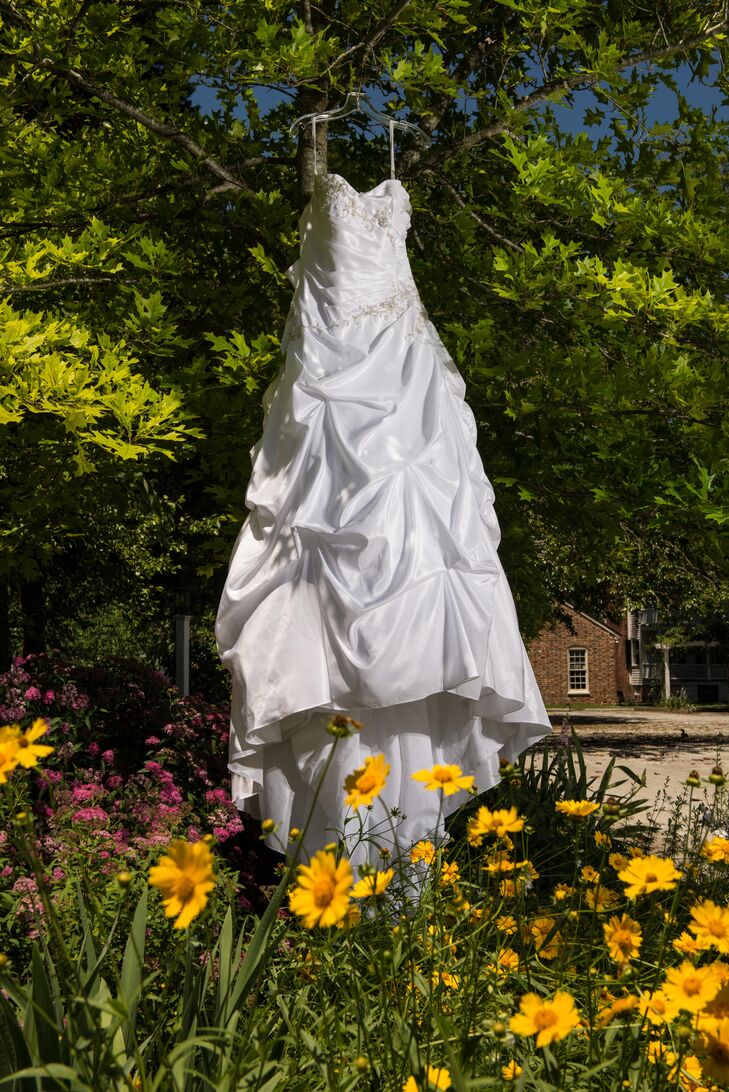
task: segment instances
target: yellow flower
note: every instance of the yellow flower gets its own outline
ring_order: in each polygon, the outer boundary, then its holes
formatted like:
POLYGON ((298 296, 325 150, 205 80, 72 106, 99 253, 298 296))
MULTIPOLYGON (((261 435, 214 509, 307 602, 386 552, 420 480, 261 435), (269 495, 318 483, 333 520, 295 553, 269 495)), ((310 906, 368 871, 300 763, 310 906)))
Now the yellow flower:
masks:
POLYGON ((631 995, 625 995, 613 1000, 611 1004, 602 1009, 595 1025, 598 1028, 603 1028, 612 1023, 613 1019, 626 1017, 630 1017, 639 1006, 640 1000, 638 997, 631 995))
POLYGON ((681 954, 689 956, 696 955, 705 950, 707 946, 699 942, 696 937, 692 937, 688 932, 684 931, 678 938, 673 940, 672 947, 681 954))
POLYGON ((350 902, 344 915, 340 920, 336 922, 336 928, 341 929, 348 929, 360 924, 362 917, 361 911, 358 905, 350 902))
POLYGON ((320 849, 312 858, 308 865, 298 865, 297 885, 289 892, 289 908, 301 918, 306 928, 335 925, 344 918, 348 911, 351 896, 352 876, 351 866, 347 858, 337 862, 335 854, 320 849))
POLYGON ((721 987, 721 978, 712 966, 697 968, 690 961, 686 960, 677 968, 667 969, 663 990, 667 1000, 685 1011, 697 1013, 715 998, 721 987))
POLYGON ((366 875, 357 882, 352 889, 351 894, 353 898, 361 898, 379 896, 383 894, 391 882, 395 871, 391 868, 384 871, 376 871, 366 875))
POLYGON ((621 918, 613 915, 603 927, 604 937, 612 959, 619 963, 625 963, 638 953, 642 942, 642 933, 640 924, 624 913, 621 918))
POLYGON ((712 1080, 724 1085, 729 1081, 729 1019, 723 1019, 716 1022, 712 1030, 702 1029, 693 1044, 693 1050, 699 1059, 703 1074, 712 1080))
POLYGON ((556 901, 562 901, 574 894, 575 889, 566 883, 558 883, 555 888, 553 894, 553 899, 556 901))
POLYGON ((515 863, 511 861, 502 859, 498 859, 488 863, 483 866, 483 870, 491 873, 512 872, 517 867, 515 863))
POLYGON ((19 739, 21 731, 18 725, 0 727, 0 785, 7 782, 7 775, 13 771, 18 764, 19 739))
POLYGON ((471 788, 475 778, 470 775, 463 775, 461 768, 457 765, 442 765, 436 764, 430 769, 424 769, 411 775, 414 780, 424 783, 426 790, 443 790, 445 796, 449 796, 461 790, 471 788))
POLYGON ((506 948, 499 953, 497 959, 498 966, 507 972, 516 971, 519 966, 519 956, 512 948, 506 948))
POLYGON ((652 1039, 647 1043, 646 1052, 647 1059, 651 1064, 656 1065, 664 1061, 668 1052, 665 1044, 658 1039, 652 1039))
POLYGON ((621 853, 616 852, 609 855, 608 862, 615 871, 619 871, 628 867, 631 862, 631 858, 621 853))
POLYGON ((716 837, 706 841, 702 847, 701 853, 705 858, 714 863, 729 863, 729 839, 720 837, 716 837))
POLYGON ((697 942, 704 948, 713 947, 723 954, 729 954, 729 910, 718 906, 712 900, 706 900, 697 904, 691 908, 691 915, 694 920, 689 924, 690 931, 695 934, 697 942))
POLYGON ((612 842, 610 836, 600 831, 594 831, 594 839, 595 843, 598 848, 611 848, 612 842))
POLYGON ((431 980, 434 987, 441 985, 456 990, 459 986, 459 977, 447 971, 441 970, 437 970, 432 973, 431 980))
POLYGON ((17 739, 19 749, 16 759, 19 764, 25 767, 35 766, 39 758, 45 757, 54 751, 55 747, 38 744, 35 741, 51 729, 49 722, 41 718, 36 718, 29 729, 17 739))
POLYGON ((430 1092, 431 1089, 442 1090, 448 1089, 452 1087, 449 1071, 444 1068, 439 1068, 428 1066, 427 1073, 426 1083, 418 1085, 414 1077, 410 1076, 403 1086, 403 1092, 430 1092))
POLYGON ((479 808, 475 816, 470 819, 467 824, 467 832, 469 843, 473 845, 479 845, 484 836, 491 835, 502 837, 510 833, 517 833, 524 829, 525 820, 518 816, 516 807, 492 811, 485 806, 479 808))
POLYGON ((512 1081, 518 1078, 523 1071, 522 1067, 512 1060, 506 1065, 502 1067, 502 1078, 506 1081, 512 1081))
POLYGON ((369 805, 380 794, 386 783, 390 767, 383 754, 365 756, 364 765, 356 769, 345 778, 344 788, 347 793, 345 803, 355 808, 369 805))
POLYGON ((698 1058, 692 1055, 685 1055, 679 1065, 677 1057, 669 1051, 669 1056, 665 1059, 670 1067, 667 1076, 670 1081, 678 1080, 680 1088, 686 1092, 700 1092, 705 1086, 702 1082, 702 1069, 698 1058))
POLYGON ((466 898, 461 889, 456 884, 453 888, 452 896, 449 904, 457 911, 464 914, 471 910, 471 904, 466 898))
POLYGON ((550 937, 549 936, 555 925, 555 919, 545 916, 536 918, 530 923, 529 930, 535 942, 537 953, 542 959, 551 960, 557 956, 562 938, 558 930, 550 937))
POLYGON ((496 918, 496 925, 498 929, 507 935, 515 935, 518 930, 516 919, 511 915, 504 915, 496 918))
POLYGON ((427 864, 431 864, 435 857, 436 850, 432 842, 426 840, 417 842, 410 850, 410 858, 413 863, 417 863, 419 861, 423 861, 427 864))
POLYGON ((213 857, 207 844, 202 840, 192 843, 179 839, 174 839, 168 848, 168 853, 162 855, 158 865, 151 867, 149 871, 148 883, 160 890, 166 917, 177 916, 173 926, 179 929, 186 928, 194 918, 201 913, 208 901, 208 892, 214 888, 213 857))
POLYGON ((707 1029, 713 1033, 716 1021, 729 1018, 729 988, 726 983, 726 976, 721 972, 728 969, 725 964, 712 964, 722 980, 723 984, 713 1001, 708 1002, 704 1008, 697 1016, 697 1031, 707 1029))
POLYGON ((599 883, 600 879, 600 874, 591 865, 586 865, 581 870, 580 876, 584 882, 594 884, 599 883))
POLYGON ((601 886, 589 888, 585 893, 585 901, 588 907, 599 913, 600 912, 612 909, 617 905, 620 900, 616 892, 609 888, 601 886))
POLYGON ((451 886, 457 883, 460 877, 459 872, 459 865, 455 862, 443 862, 442 864, 439 882, 441 886, 451 886))
POLYGON ((556 802, 556 810, 565 815, 575 820, 585 818, 599 809, 600 805, 595 803, 584 800, 577 801, 571 800, 556 802))
POLYGON ((522 871, 521 879, 528 882, 536 881, 540 875, 533 864, 530 860, 525 860, 516 863, 516 868, 522 871))
POLYGON ((641 858, 634 858, 629 865, 618 873, 618 877, 625 885, 625 895, 630 898, 634 898, 656 891, 665 891, 674 889, 681 874, 670 860, 652 855, 641 858))
POLYGON ((520 1001, 520 1012, 510 1019, 510 1028, 517 1034, 527 1036, 536 1035, 536 1047, 542 1047, 564 1038, 580 1024, 580 1018, 571 995, 564 991, 557 991, 552 1001, 544 999, 532 992, 525 994, 520 1001))
POLYGON ((669 1001, 662 990, 657 990, 651 993, 644 993, 639 1000, 639 1008, 651 1025, 659 1025, 672 1020, 678 1015, 679 1009, 675 1002, 669 1001))
POLYGON ((427 947, 430 951, 444 953, 447 949, 453 955, 457 955, 457 947, 452 938, 450 933, 433 924, 428 925, 426 943, 427 947))

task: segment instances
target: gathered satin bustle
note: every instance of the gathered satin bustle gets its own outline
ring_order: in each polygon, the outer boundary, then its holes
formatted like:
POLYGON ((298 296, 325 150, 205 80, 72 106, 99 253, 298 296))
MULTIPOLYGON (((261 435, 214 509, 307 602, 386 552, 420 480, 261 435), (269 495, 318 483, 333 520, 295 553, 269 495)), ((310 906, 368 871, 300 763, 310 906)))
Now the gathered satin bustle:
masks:
POLYGON ((442 831, 442 819, 466 799, 464 792, 443 798, 412 780, 411 773, 437 763, 457 763, 483 790, 498 782, 499 758, 514 759, 551 729, 521 637, 511 593, 497 551, 500 536, 492 489, 477 449, 476 421, 465 399, 465 383, 421 304, 405 248, 412 204, 402 182, 390 177, 362 194, 338 174, 316 175, 313 196, 300 218, 300 256, 286 272, 294 291, 281 342, 285 363, 264 394, 263 434, 251 450, 252 471, 245 497, 249 512, 234 545, 214 628, 220 656, 231 675, 230 769, 232 798, 242 811, 301 829, 334 741, 324 727, 335 710, 361 720, 364 729, 338 742, 309 827, 304 851, 312 854, 346 829, 350 846, 370 830, 375 842, 355 846, 353 861, 378 860, 378 845, 390 844, 388 810, 398 809, 397 835, 402 846, 442 831), (344 802, 344 778, 369 755, 383 752, 391 766, 386 787, 371 811, 360 809, 356 820, 344 802))

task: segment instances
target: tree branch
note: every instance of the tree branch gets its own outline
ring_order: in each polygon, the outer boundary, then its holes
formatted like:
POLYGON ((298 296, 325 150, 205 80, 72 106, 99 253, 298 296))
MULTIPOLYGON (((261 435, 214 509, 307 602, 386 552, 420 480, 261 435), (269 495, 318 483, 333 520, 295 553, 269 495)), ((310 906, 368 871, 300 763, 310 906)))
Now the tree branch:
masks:
POLYGON ((254 192, 246 182, 236 176, 211 156, 194 140, 175 126, 162 123, 151 117, 138 107, 126 102, 110 92, 96 85, 75 69, 62 67, 56 64, 49 58, 41 58, 37 67, 51 72, 83 90, 130 117, 157 135, 170 139, 184 148, 197 159, 214 175, 231 188, 242 191, 253 197, 254 192))
POLYGON ((485 230, 493 237, 504 245, 518 252, 523 252, 524 247, 502 235, 495 229, 481 218, 477 213, 470 208, 460 195, 453 185, 449 182, 445 176, 430 169, 429 173, 433 174, 439 181, 453 196, 457 204, 485 230))
POLYGON ((322 76, 326 76, 331 71, 358 54, 366 55, 368 50, 372 50, 381 38, 394 23, 405 8, 410 4, 411 0, 398 0, 390 12, 381 18, 371 32, 365 39, 346 49, 340 54, 324 69, 322 76))
MULTIPOLYGON (((524 112, 559 91, 589 88, 599 82, 600 75, 583 72, 548 83, 527 95, 512 106, 509 116, 498 120, 484 128, 470 134, 455 144, 442 146, 430 152, 419 154, 411 165, 410 174, 417 174, 462 152, 471 150, 492 137, 508 129, 511 115, 524 112)), ((619 70, 660 59, 695 48, 720 33, 729 29, 729 19, 725 18, 705 31, 676 43, 624 57, 618 64, 619 70)))
POLYGON ((25 293, 31 291, 41 291, 52 290, 56 288, 80 285, 93 285, 109 283, 119 284, 131 282, 115 277, 71 277, 47 281, 32 282, 18 285, 0 284, 0 292, 13 295, 25 293))

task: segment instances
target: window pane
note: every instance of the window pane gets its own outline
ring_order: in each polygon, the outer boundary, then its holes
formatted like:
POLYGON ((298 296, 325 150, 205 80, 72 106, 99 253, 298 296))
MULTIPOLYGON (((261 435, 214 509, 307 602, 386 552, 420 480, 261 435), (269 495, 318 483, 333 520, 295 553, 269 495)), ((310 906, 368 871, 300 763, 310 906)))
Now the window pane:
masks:
POLYGON ((581 690, 585 691, 588 689, 587 680, 587 649, 569 649, 569 658, 568 685, 569 690, 581 690))

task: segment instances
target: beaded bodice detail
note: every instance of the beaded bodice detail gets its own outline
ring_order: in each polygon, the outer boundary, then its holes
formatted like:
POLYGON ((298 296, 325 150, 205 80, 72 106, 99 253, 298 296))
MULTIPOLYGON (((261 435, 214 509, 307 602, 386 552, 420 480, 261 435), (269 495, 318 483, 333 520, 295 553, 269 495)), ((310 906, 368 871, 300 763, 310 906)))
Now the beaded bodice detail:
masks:
POLYGON ((421 303, 409 264, 406 241, 410 221, 411 203, 406 189, 398 179, 386 179, 367 192, 359 192, 341 175, 328 173, 315 176, 312 196, 299 221, 301 242, 300 257, 286 272, 295 288, 282 341, 282 351, 307 329, 329 331, 339 336, 354 323, 369 319, 390 323, 412 308, 413 332, 423 330, 427 317, 421 303))
MULTIPOLYGON (((342 176, 335 174, 320 174, 315 176, 313 191, 313 199, 326 207, 331 215, 368 225, 370 229, 381 232, 394 245, 405 245, 405 237, 409 223, 409 213, 404 231, 397 231, 393 221, 392 198, 383 200, 383 194, 375 194, 379 187, 363 193, 356 190, 342 176)), ((398 185, 405 191, 398 179, 385 181, 398 185)), ((405 194, 408 210, 410 206, 409 198, 405 194)))

